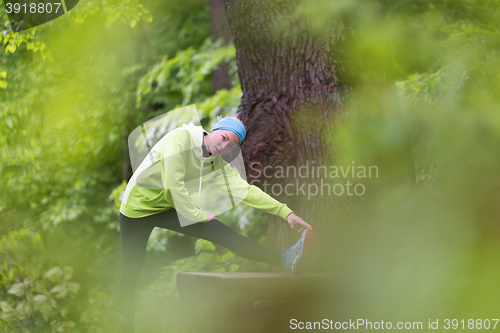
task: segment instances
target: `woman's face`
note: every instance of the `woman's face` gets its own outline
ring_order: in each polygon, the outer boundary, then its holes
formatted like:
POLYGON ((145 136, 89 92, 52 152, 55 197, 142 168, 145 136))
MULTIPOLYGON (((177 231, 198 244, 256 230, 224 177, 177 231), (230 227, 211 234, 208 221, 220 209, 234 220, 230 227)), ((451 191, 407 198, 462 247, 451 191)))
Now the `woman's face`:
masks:
POLYGON ((233 132, 229 130, 225 130, 219 129, 221 130, 215 130, 210 133, 206 136, 207 141, 207 145, 209 152, 213 155, 221 155, 227 153, 237 146, 240 140, 238 136, 233 132))

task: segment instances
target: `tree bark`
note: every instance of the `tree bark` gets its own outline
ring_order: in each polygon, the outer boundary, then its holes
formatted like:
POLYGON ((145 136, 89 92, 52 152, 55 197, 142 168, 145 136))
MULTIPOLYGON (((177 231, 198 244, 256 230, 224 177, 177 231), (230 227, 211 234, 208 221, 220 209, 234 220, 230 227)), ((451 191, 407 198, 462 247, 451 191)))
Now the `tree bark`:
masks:
MULTIPOLYGON (((317 195, 312 197, 300 190, 314 189, 314 185, 321 186, 321 179, 312 177, 311 166, 328 166, 335 162, 336 156, 335 126, 340 117, 344 97, 350 88, 342 78, 343 65, 338 54, 343 50, 345 27, 342 22, 333 23, 329 32, 320 34, 313 32, 294 12, 294 8, 303 1, 235 0, 225 0, 225 7, 236 50, 236 59, 243 96, 237 113, 247 128, 247 138, 241 146, 245 161, 249 183, 256 185, 281 202, 285 203, 299 216, 312 225, 317 238, 317 253, 322 253, 325 243, 332 240, 334 229, 340 222, 341 199, 330 195, 317 195), (300 168, 304 169, 309 164, 308 177, 302 177, 297 173, 300 168), (279 171, 281 166, 288 174, 269 177, 279 171), (288 184, 288 196, 284 190, 288 184)), ((297 229, 292 229, 280 217, 270 216, 269 223, 270 246, 276 249, 294 244, 298 238, 297 229)), ((329 178, 322 181, 329 182, 329 178)))
MULTIPOLYGON (((121 178, 128 182, 132 176, 133 172, 130 160, 130 156, 128 144, 128 137, 130 133, 134 128, 134 116, 136 112, 135 108, 136 98, 136 84, 144 73, 138 72, 130 75, 128 79, 128 86, 130 90, 126 92, 127 104, 127 109, 128 111, 126 116, 124 133, 123 138, 124 142, 122 170, 121 178)), ((136 30, 130 29, 131 37, 135 41, 134 54, 134 65, 141 64, 143 61, 143 48, 149 44, 148 37, 144 30, 143 23, 139 22, 136 30)))
MULTIPOLYGON (((316 253, 309 267, 310 271, 320 271, 332 269, 333 265, 324 265, 330 261, 331 246, 349 214, 359 207, 361 197, 347 194, 337 195, 333 192, 334 185, 342 185, 344 190, 349 191, 349 183, 344 179, 335 179, 329 175, 330 167, 339 165, 341 148, 337 128, 346 114, 350 101, 349 92, 355 88, 368 95, 369 101, 383 106, 380 87, 393 89, 392 97, 396 98, 391 59, 374 56, 366 52, 354 51, 349 43, 355 35, 354 28, 358 13, 342 16, 322 30, 314 30, 306 22, 313 22, 304 11, 297 11, 298 6, 312 3, 307 0, 224 0, 226 13, 236 49, 236 59, 243 96, 237 113, 247 129, 247 138, 241 146, 249 182, 259 187, 279 201, 285 203, 299 216, 312 225, 316 238, 316 253)), ((276 249, 292 245, 298 240, 297 227, 293 229, 279 217, 270 216, 269 228, 270 246, 276 249)), ((385 186, 388 179, 392 184, 404 182, 414 184, 413 162, 409 148, 401 153, 406 164, 396 176, 387 161, 378 184, 385 186)), ((376 0, 367 3, 377 5, 383 20, 383 9, 376 0)), ((366 192, 373 196, 374 191, 368 188, 366 192)), ((354 189, 351 182, 351 194, 354 189)))
MULTIPOLYGON (((226 46, 232 39, 232 37, 224 9, 224 0, 211 0, 211 24, 213 40, 215 41, 220 38, 224 38, 226 46)), ((231 84, 229 74, 229 64, 223 61, 212 74, 212 93, 215 94, 219 90, 224 89, 231 90, 231 84)))

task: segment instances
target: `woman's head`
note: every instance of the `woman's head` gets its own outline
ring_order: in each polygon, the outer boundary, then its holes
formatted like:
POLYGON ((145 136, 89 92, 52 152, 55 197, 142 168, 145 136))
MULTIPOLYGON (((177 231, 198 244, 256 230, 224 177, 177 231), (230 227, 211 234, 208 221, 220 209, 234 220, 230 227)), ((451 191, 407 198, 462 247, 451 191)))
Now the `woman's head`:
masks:
POLYGON ((244 126, 238 118, 234 117, 223 117, 219 116, 218 121, 211 130, 209 134, 206 136, 207 148, 213 155, 221 155, 227 153, 240 144, 244 139, 246 135, 246 131, 244 126))

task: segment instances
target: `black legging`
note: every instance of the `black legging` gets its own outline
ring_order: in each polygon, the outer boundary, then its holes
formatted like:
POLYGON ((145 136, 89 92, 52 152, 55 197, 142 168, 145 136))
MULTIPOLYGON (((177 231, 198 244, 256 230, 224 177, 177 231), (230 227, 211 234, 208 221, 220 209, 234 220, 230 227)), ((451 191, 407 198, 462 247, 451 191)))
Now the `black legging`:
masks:
POLYGON ((238 233, 218 220, 213 220, 206 223, 200 222, 181 228, 176 210, 171 209, 164 212, 141 218, 128 218, 120 213, 120 228, 122 263, 122 272, 116 300, 117 310, 124 315, 129 327, 121 327, 122 333, 133 333, 135 305, 135 291, 145 260, 147 244, 150 234, 154 227, 159 227, 171 230, 190 236, 207 240, 225 247, 236 254, 246 259, 281 266, 281 252, 268 248, 249 238, 238 233))

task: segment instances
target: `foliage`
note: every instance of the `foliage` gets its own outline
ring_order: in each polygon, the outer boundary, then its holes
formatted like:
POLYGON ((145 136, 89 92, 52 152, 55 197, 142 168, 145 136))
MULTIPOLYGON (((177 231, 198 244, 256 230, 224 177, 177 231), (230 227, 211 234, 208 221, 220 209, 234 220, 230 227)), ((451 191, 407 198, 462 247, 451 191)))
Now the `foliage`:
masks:
POLYGON ((240 84, 236 84, 230 91, 224 89, 218 90, 214 95, 207 98, 199 104, 198 109, 209 119, 209 123, 212 127, 217 121, 217 115, 228 115, 230 116, 235 115, 240 101, 241 101, 242 93, 240 84))
POLYGON ((27 228, 9 233, 0 240, 2 266, 0 272, 2 278, 0 293, 2 300, 0 304, 2 310, 1 317, 1 326, 8 330, 18 330, 24 332, 30 332, 35 327, 54 332, 72 332, 76 324, 66 316, 71 309, 71 300, 78 292, 80 284, 70 281, 74 269, 70 266, 58 267, 58 266, 47 269, 33 259, 33 254, 43 250, 39 234, 32 234, 27 228))
POLYGON ((126 322, 122 315, 116 312, 114 303, 110 300, 108 295, 97 288, 89 289, 88 295, 89 305, 81 314, 81 323, 85 325, 89 329, 84 332, 97 333, 119 333, 118 330, 117 323, 125 324, 126 322))
POLYGON ((198 239, 195 244, 196 256, 189 257, 178 260, 172 264, 164 268, 161 274, 154 283, 149 286, 147 291, 145 297, 157 297, 154 295, 161 295, 161 297, 173 297, 178 298, 176 283, 176 275, 180 272, 234 272, 238 270, 239 266, 235 261, 237 259, 232 252, 226 249, 220 254, 215 252, 215 248, 214 244, 206 240, 198 239))
POLYGON ((439 100, 442 96, 442 92, 440 90, 443 86, 441 82, 446 74, 445 70, 441 69, 434 73, 419 73, 410 75, 407 80, 397 82, 396 84, 398 89, 399 97, 403 102, 412 105, 418 103, 431 104, 435 101, 439 100))
MULTIPOLYGON (((106 200, 112 191, 122 180, 122 165, 128 158, 123 152, 126 145, 127 125, 152 117, 149 106, 136 110, 134 104, 138 80, 148 66, 148 59, 158 59, 164 54, 173 54, 181 46, 199 47, 209 32, 209 6, 196 4, 185 5, 174 12, 168 3, 154 4, 155 12, 144 9, 153 5, 136 1, 98 3, 89 1, 81 3, 65 16, 36 28, 19 33, 6 30, 1 34, 7 48, 0 58, 0 122, 7 126, 0 126, 0 180, 3 184, 0 199, 1 236, 27 225, 34 232, 39 231, 41 239, 50 248, 50 252, 40 253, 39 259, 47 265, 55 261, 61 268, 71 262, 82 274, 80 282, 87 291, 90 279, 97 280, 103 291, 89 291, 72 299, 73 309, 68 315, 77 326, 71 331, 101 331, 112 332, 116 321, 108 299, 115 289, 119 260, 116 254, 117 209, 106 200), (167 28, 167 32, 157 38, 145 39, 143 32, 150 29, 160 31, 167 28), (142 42, 146 43, 143 56, 137 57, 137 52, 142 42), (149 27, 153 15, 161 26, 149 27), (163 22, 164 18, 174 16, 182 20, 163 22), (64 240, 60 240, 61 230, 70 230, 64 240), (173 42, 181 30, 184 40, 173 42), (107 228, 115 230, 114 234, 104 232, 103 223, 107 228), (182 17, 190 21, 184 28, 182 17), (83 314, 80 323, 76 310, 83 314), (70 237, 76 238, 69 247, 70 237), (66 248, 57 252, 58 245, 66 248), (170 40, 167 48, 165 38, 170 40)), ((6 16, 2 6, 0 20, 6 23, 6 16)), ((23 263, 22 268, 28 273, 32 269, 23 263)), ((66 299, 57 300, 58 307, 66 299)), ((42 269, 40 281, 44 282, 42 269)))
POLYGON ((0 22, 4 29, 2 32, 2 38, 3 44, 5 47, 4 53, 8 52, 13 53, 22 45, 26 45, 26 50, 32 50, 32 52, 40 51, 43 58, 47 58, 47 53, 44 52, 45 48, 45 43, 35 38, 38 27, 20 32, 14 31, 8 28, 9 24, 7 14, 3 9, 0 13, 0 22))
MULTIPOLYGON (((411 314, 417 318, 433 316, 444 318, 460 315, 471 318, 499 311, 491 290, 499 291, 493 281, 499 278, 499 270, 493 267, 499 249, 498 206, 495 202, 499 197, 499 157, 492 153, 500 144, 499 90, 500 86, 499 52, 497 19, 499 12, 498 1, 425 1, 411 2, 391 1, 384 19, 377 11, 352 11, 353 29, 356 33, 346 48, 362 61, 354 65, 369 64, 361 69, 366 80, 356 80, 345 104, 346 115, 336 127, 335 138, 341 143, 337 154, 344 163, 355 161, 356 165, 377 166, 382 177, 360 181, 367 187, 367 195, 357 199, 354 209, 343 211, 342 230, 331 246, 327 246, 331 263, 325 271, 333 273, 340 271, 350 276, 343 281, 349 285, 353 276, 366 293, 357 304, 367 304, 346 313, 347 318, 360 313, 373 316, 384 315, 394 318, 411 314), (395 90, 392 78, 384 81, 382 69, 368 65, 382 63, 388 58, 395 59, 394 73, 398 80, 395 90), (418 186, 411 186, 414 176, 418 186), (384 306, 378 301, 385 297, 384 306)), ((332 303, 331 311, 345 310, 332 303)))
MULTIPOLYGON (((210 40, 210 7, 208 1, 129 1, 81 2, 65 16, 28 31, 18 32, 6 29, 6 12, 0 10, 4 51, 0 56, 0 211, 2 246, 1 261, 2 331, 14 331, 31 321, 49 330, 112 332, 119 318, 113 312, 111 298, 118 282, 120 259, 117 213, 128 176, 127 135, 139 124, 181 106, 196 103, 204 126, 212 126, 218 114, 234 114, 243 95, 236 75, 235 48, 210 40), (230 63, 233 88, 212 94, 211 73, 223 60, 230 63), (68 265, 74 268, 82 290, 78 294, 68 265)), ((360 311, 380 311, 379 299, 399 305, 387 313, 416 310, 413 306, 400 306, 410 299, 427 308, 455 305, 465 308, 475 303, 478 317, 499 312, 494 297, 499 276, 494 254, 498 252, 498 161, 499 132, 499 1, 493 0, 436 1, 385 1, 383 21, 372 1, 306 1, 297 13, 321 33, 340 17, 352 17, 354 38, 346 40, 346 52, 353 56, 342 65, 355 74, 353 89, 344 105, 347 112, 331 133, 341 142, 338 153, 340 160, 378 166, 382 175, 407 179, 408 164, 405 153, 410 145, 418 184, 414 192, 408 191, 404 182, 367 181, 376 194, 363 197, 365 208, 346 212, 341 238, 332 242, 331 262, 325 263, 325 269, 354 273, 356 284, 373 286, 363 290, 360 311), (392 80, 376 80, 385 68, 385 57, 391 57, 398 100, 392 80), (385 277, 365 282, 362 277, 375 275, 385 277), (365 73, 349 66, 364 65, 365 73)), ((170 264, 142 298, 150 302, 169 299, 175 308, 175 273, 183 271, 265 271, 267 267, 247 261, 226 251, 218 252, 206 241, 197 241, 197 255, 170 264)), ((223 222, 264 244, 268 242, 265 216, 242 205, 220 216, 223 222)), ((155 230, 148 245, 148 250, 164 251, 172 231, 155 230)), ((339 299, 330 310, 340 314, 349 300, 339 299)), ((147 318, 147 307, 137 318, 147 318)))
POLYGON ((162 61, 154 65, 152 69, 140 80, 137 92, 137 107, 144 97, 150 97, 146 100, 151 103, 163 103, 171 106, 177 96, 182 96, 181 104, 186 105, 191 104, 194 95, 199 100, 205 100, 208 96, 206 91, 211 82, 206 80, 214 69, 222 62, 229 62, 233 86, 237 83, 235 76, 236 71, 234 46, 222 46, 223 39, 213 42, 211 37, 206 39, 204 43, 198 51, 192 48, 178 52, 174 58, 170 59, 166 56, 162 58, 162 61))
MULTIPOLYGON (((136 0, 127 0, 125 1, 108 1, 101 3, 96 3, 91 1, 83 2, 79 2, 77 10, 73 10, 68 13, 74 23, 81 24, 87 20, 89 16, 93 16, 100 12, 106 15, 106 28, 110 29, 115 21, 121 21, 128 24, 133 28, 141 20, 148 22, 152 22, 152 17, 144 6, 136 0)), ((33 52, 40 51, 43 58, 48 57, 44 52, 46 45, 39 37, 37 33, 40 29, 45 31, 45 28, 37 27, 19 32, 15 26, 11 27, 6 13, 2 8, 0 15, 0 22, 4 29, 2 32, 2 39, 5 46, 5 52, 14 53, 22 44, 26 45, 26 50, 32 50, 33 52)), ((51 26, 56 23, 48 21, 47 25, 51 26)))

